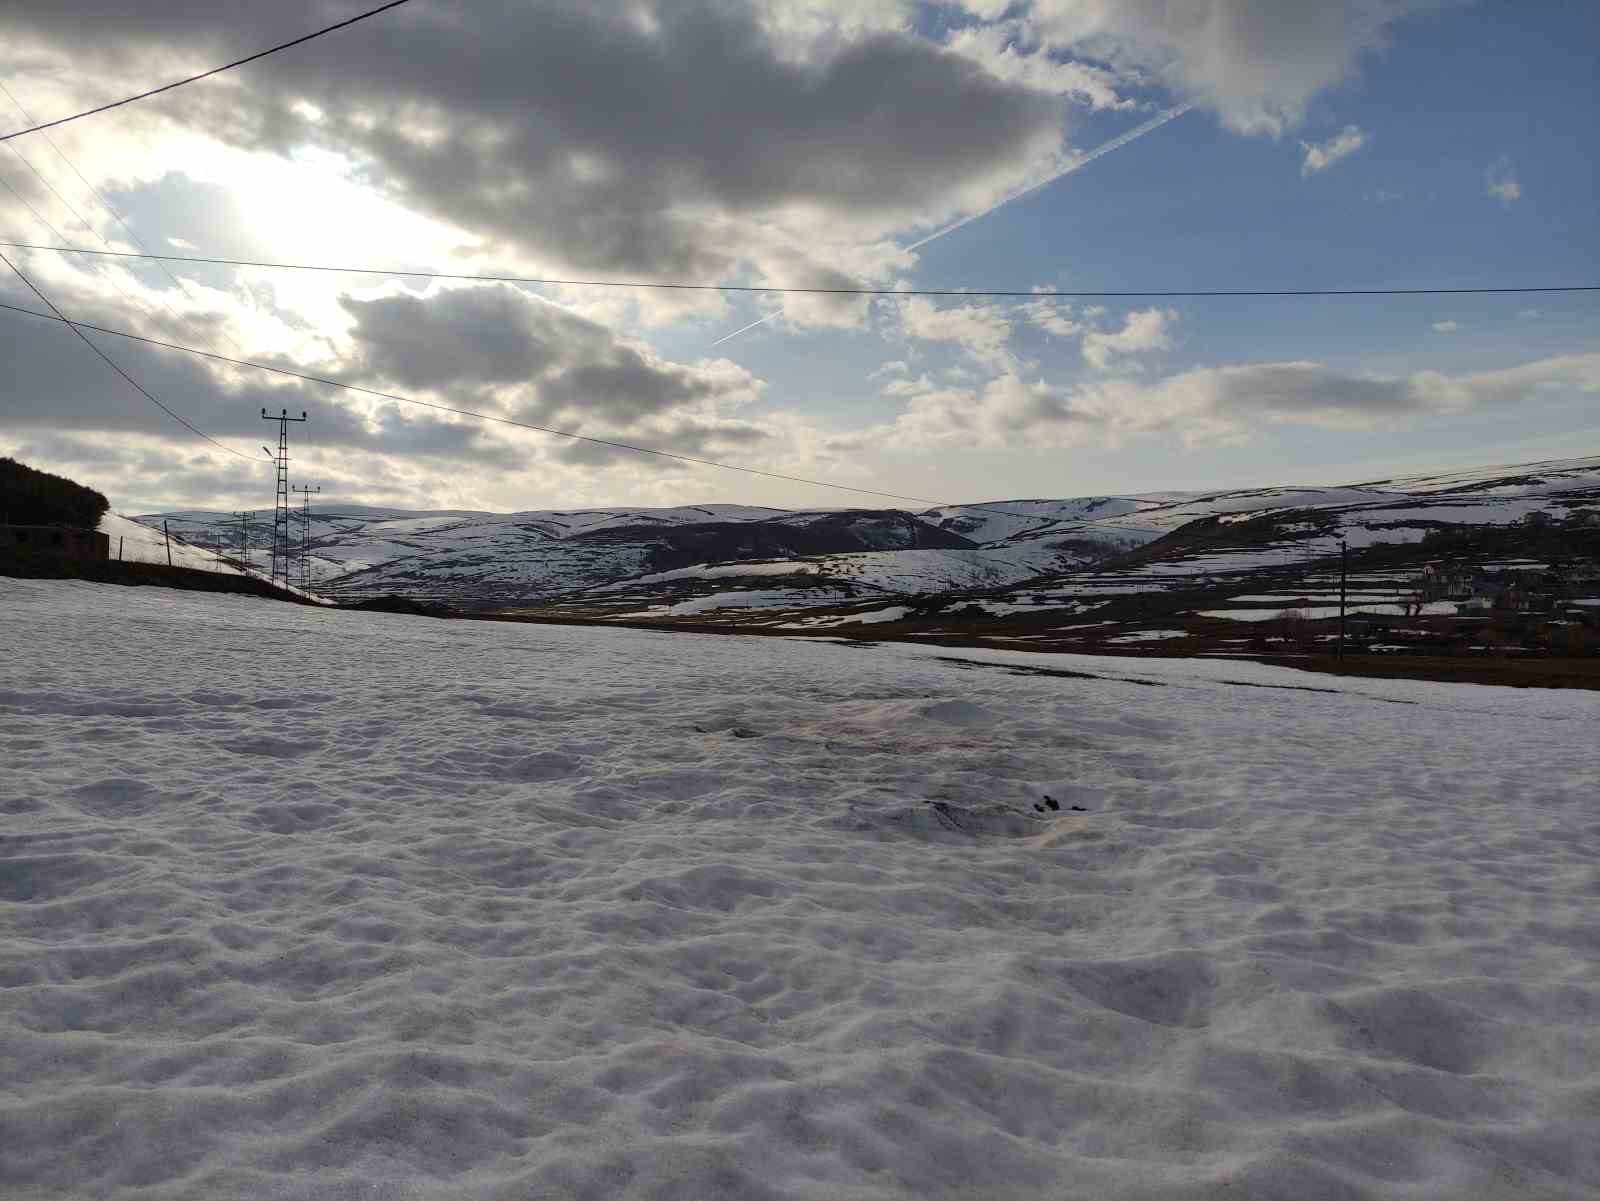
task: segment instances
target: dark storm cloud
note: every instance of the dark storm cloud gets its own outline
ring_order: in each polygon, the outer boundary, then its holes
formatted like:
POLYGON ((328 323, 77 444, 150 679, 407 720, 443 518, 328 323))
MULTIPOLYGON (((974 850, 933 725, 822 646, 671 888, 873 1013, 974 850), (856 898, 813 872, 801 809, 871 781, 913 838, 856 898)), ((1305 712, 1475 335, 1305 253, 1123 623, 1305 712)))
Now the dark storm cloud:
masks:
MULTIPOLYGON (((590 0, 468 6, 428 0, 154 102, 166 115, 243 146, 281 150, 310 140, 356 156, 375 186, 413 206, 555 261, 620 272, 720 276, 749 254, 719 221, 758 218, 803 204, 854 221, 902 220, 945 207, 939 197, 987 178, 1006 183, 1059 142, 1060 104, 1043 93, 989 76, 971 61, 909 34, 881 32, 839 42, 815 56, 781 42, 759 23, 757 6, 726 0, 674 0, 654 5, 590 0), (312 124, 295 111, 302 100, 317 105, 327 117, 312 124)), ((288 0, 270 5, 176 0, 140 7, 119 0, 82 0, 71 5, 31 5, 0 17, 0 34, 40 39, 126 78, 144 71, 202 64, 325 23, 335 10, 312 0, 288 0)))

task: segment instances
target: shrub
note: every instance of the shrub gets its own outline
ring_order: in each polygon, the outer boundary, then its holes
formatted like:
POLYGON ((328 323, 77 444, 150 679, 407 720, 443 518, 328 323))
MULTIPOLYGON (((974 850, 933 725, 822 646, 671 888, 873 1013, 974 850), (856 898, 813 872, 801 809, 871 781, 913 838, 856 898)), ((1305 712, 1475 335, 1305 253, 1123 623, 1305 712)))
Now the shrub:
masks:
POLYGON ((63 477, 29 467, 8 457, 0 457, 0 521, 22 525, 66 525, 94 529, 109 508, 108 499, 99 492, 63 477))

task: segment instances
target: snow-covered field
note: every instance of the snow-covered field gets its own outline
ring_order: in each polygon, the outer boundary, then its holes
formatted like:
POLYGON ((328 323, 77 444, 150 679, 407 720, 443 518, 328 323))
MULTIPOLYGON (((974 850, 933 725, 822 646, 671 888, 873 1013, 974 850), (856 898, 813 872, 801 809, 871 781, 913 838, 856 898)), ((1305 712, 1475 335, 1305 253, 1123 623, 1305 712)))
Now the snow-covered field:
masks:
POLYGON ((232 596, 0 578, 0 1195, 12 1198, 849 1199, 1593 1198, 1600 1189, 1600 763, 1598 694, 1330 678, 1235 662, 1062 656, 420 619, 300 608, 232 596))

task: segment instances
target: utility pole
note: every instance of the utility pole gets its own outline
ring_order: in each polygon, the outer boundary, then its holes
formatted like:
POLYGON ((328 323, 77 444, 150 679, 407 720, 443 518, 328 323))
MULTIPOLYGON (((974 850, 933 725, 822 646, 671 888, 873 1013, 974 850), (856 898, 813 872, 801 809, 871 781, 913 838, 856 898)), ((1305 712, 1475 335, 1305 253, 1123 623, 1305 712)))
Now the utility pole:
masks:
POLYGON ((240 525, 239 545, 240 549, 240 560, 247 572, 250 568, 248 537, 248 521, 250 515, 248 511, 241 512, 235 511, 232 516, 239 519, 240 525))
POLYGON ((290 557, 288 463, 288 424, 292 422, 304 422, 308 419, 304 410, 299 418, 290 417, 286 409, 276 416, 271 416, 264 407, 261 413, 262 419, 277 422, 279 426, 279 442, 277 454, 273 455, 270 449, 263 447, 274 460, 277 468, 277 481, 272 544, 271 583, 287 585, 289 581, 290 557))
POLYGON ((302 539, 299 558, 300 568, 300 586, 304 589, 309 587, 310 532, 311 524, 310 495, 320 493, 320 487, 295 487, 290 491, 301 494, 303 503, 302 516, 302 539))
POLYGON ((1341 539, 1341 565, 1339 627, 1337 649, 1337 659, 1342 667, 1344 658, 1346 629, 1346 607, 1348 564, 1348 546, 1346 540, 1341 539))

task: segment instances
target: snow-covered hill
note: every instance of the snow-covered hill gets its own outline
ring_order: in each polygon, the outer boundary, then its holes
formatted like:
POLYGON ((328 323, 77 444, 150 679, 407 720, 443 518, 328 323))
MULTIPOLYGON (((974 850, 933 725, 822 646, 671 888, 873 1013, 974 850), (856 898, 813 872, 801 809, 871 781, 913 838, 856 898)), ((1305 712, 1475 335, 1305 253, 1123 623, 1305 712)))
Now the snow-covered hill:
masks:
MULTIPOLYGON (((415 512, 334 503, 311 511, 312 576, 317 586, 342 597, 397 593, 463 602, 506 602, 547 597, 699 563, 859 552, 971 552, 971 542, 904 512, 860 510, 792 512, 743 506, 713 505, 660 509, 610 509, 499 514, 476 512, 415 512)), ((185 511, 141 518, 155 527, 166 519, 176 533, 237 548, 241 530, 237 518, 213 512, 185 511)), ((270 513, 251 514, 256 557, 269 529, 270 513)), ((965 583, 984 576, 982 569, 953 565, 954 578, 965 583)), ((302 536, 297 517, 293 536, 302 536)))
MULTIPOLYGON (((481 606, 560 601, 563 607, 625 613, 712 612, 725 592, 729 609, 805 608, 857 599, 1047 585, 1142 544, 1149 550, 1121 567, 1123 580, 1185 578, 1309 563, 1333 553, 1342 537, 1353 546, 1413 542, 1440 526, 1506 526, 1539 512, 1559 517, 1600 497, 1600 458, 1593 457, 1322 487, 1283 486, 1207 493, 1170 492, 1058 499, 1017 499, 941 507, 920 512, 850 510, 792 511, 725 505, 648 509, 551 510, 504 514, 464 511, 411 511, 329 502, 311 512, 313 578, 322 589, 349 599, 391 592, 481 606)), ((140 518, 157 527, 164 516, 177 534, 238 548, 239 525, 227 514, 190 511, 140 518)), ((253 514, 257 557, 271 514, 253 514)))
MULTIPOLYGON (((258 567, 246 567, 231 553, 222 553, 208 546, 196 545, 186 539, 177 522, 172 522, 171 539, 160 527, 160 518, 133 519, 108 511, 101 517, 98 528, 109 538, 109 555, 113 560, 171 566, 216 574, 250 577, 268 583, 272 581, 263 561, 258 567)), ((325 603, 327 598, 281 581, 274 586, 317 603, 325 603)))

